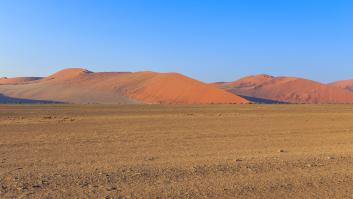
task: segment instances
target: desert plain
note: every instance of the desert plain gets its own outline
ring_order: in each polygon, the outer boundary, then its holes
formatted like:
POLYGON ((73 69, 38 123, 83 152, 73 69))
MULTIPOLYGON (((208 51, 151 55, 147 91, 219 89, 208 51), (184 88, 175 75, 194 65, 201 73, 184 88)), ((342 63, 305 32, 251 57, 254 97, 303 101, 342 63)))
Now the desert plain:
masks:
POLYGON ((0 105, 0 198, 167 198, 353 198, 353 105, 264 105, 254 104, 232 105, 82 105, 0 105))

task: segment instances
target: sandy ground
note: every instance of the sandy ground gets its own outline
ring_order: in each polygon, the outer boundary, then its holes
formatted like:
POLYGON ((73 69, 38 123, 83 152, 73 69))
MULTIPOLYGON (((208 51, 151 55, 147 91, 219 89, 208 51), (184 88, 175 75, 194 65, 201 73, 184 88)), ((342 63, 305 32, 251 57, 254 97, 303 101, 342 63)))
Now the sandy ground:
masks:
POLYGON ((219 105, 197 106, 146 105, 112 106, 94 105, 1 105, 0 113, 0 198, 353 198, 353 105, 219 105))

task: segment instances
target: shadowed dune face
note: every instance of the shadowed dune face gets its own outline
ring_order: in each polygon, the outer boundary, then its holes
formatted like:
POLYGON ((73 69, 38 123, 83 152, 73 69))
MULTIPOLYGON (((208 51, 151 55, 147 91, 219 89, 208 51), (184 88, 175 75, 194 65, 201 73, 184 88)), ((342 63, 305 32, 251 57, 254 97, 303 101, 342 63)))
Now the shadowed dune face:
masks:
POLYGON ((176 73, 134 72, 136 73, 126 72, 107 72, 95 73, 84 69, 72 68, 60 71, 48 77, 32 83, 17 85, 12 84, 0 86, 0 92, 9 96, 29 99, 61 101, 72 103, 96 103, 119 104, 152 103, 191 104, 231 103, 248 103, 248 101, 240 97, 211 86, 201 82, 176 73))
POLYGON ((341 80, 343 81, 339 81, 331 83, 330 84, 330 85, 345 89, 351 91, 353 91, 353 80, 341 80))
POLYGON ((353 103, 353 93, 331 85, 327 85, 305 79, 292 77, 273 77, 268 75, 259 75, 246 77, 234 82, 212 83, 215 86, 238 95, 251 97, 289 103, 353 103))
POLYGON ((64 104, 61 102, 52 101, 40 100, 24 99, 20 98, 16 98, 10 97, 0 94, 0 103, 5 104, 64 104))

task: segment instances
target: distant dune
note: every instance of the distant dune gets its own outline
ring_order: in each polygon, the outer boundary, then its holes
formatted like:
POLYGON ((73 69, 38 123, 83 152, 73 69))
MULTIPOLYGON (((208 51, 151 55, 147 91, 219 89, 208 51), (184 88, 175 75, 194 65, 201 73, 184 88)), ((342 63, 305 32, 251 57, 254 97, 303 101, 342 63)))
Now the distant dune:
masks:
POLYGON ((21 84, 37 80, 42 79, 39 77, 21 77, 11 78, 4 77, 0 78, 0 85, 9 84, 21 84))
POLYGON ((261 74, 259 75, 249 76, 233 82, 221 82, 213 83, 212 85, 227 91, 244 97, 249 99, 253 98, 267 100, 272 100, 276 102, 283 103, 349 103, 353 103, 353 93, 338 87, 300 78, 292 77, 274 77, 269 75, 261 74))
POLYGON ((337 81, 329 84, 331 85, 345 89, 350 90, 348 91, 353 91, 353 79, 351 80, 347 80, 337 81))
POLYGON ((24 81, 21 83, 7 83, 0 86, 0 93, 11 97, 38 100, 42 100, 57 101, 71 103, 95 103, 118 104, 151 103, 186 104, 237 103, 248 103, 248 101, 240 97, 198 81, 177 73, 136 72, 101 72, 95 73, 84 69, 74 68, 65 69, 47 77, 32 82, 24 81))

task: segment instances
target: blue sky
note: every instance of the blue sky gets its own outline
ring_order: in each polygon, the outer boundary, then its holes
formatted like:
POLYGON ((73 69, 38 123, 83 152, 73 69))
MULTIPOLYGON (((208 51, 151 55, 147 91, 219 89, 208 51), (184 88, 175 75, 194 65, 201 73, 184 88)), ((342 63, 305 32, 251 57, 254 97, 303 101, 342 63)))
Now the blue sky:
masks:
POLYGON ((353 1, 349 0, 0 0, 0 76, 44 76, 66 67, 82 67, 95 71, 135 71, 148 70, 164 72, 175 71, 207 82, 218 81, 230 81, 249 74, 265 73, 275 75, 299 76, 323 82, 328 82, 340 79, 353 79, 353 1))

